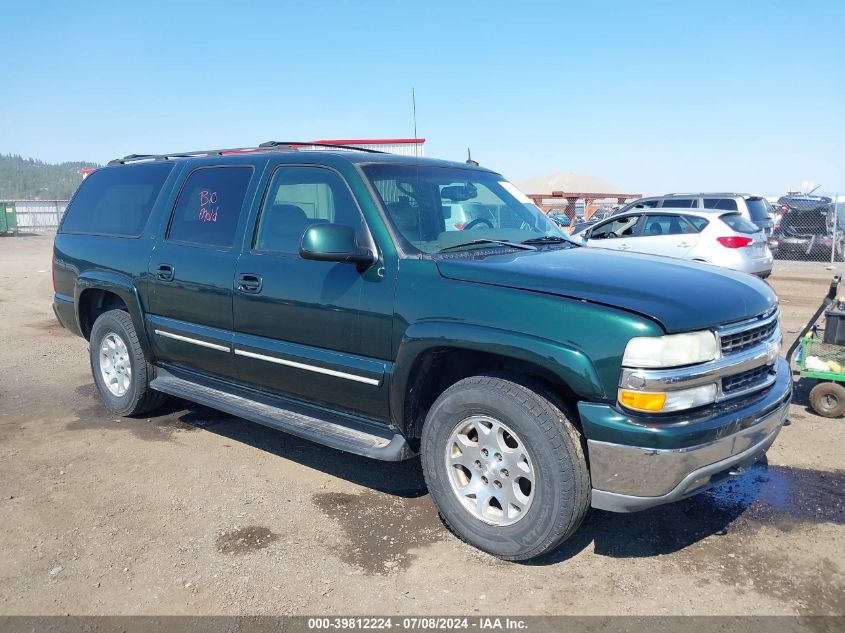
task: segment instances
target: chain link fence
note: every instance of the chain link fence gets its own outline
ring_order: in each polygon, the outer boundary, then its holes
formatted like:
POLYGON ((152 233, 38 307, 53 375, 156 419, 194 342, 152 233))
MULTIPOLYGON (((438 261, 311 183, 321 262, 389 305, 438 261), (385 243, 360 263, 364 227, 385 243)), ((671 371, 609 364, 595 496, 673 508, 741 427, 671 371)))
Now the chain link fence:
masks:
POLYGON ((798 261, 826 263, 832 264, 845 262, 845 195, 830 195, 826 196, 794 194, 780 197, 772 206, 770 213, 774 222, 774 230, 769 239, 769 246, 776 261, 798 261))

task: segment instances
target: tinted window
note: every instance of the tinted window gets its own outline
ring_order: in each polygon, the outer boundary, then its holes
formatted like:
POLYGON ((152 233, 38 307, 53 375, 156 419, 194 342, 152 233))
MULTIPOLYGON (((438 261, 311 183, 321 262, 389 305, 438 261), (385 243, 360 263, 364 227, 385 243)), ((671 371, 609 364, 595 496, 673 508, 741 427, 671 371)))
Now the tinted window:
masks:
POLYGON ((645 237, 651 236, 676 235, 694 232, 691 226, 682 218, 678 216, 668 215, 650 215, 645 217, 645 222, 642 234, 645 237))
POLYGON ((363 226, 359 210, 343 179, 336 173, 328 169, 307 167, 281 167, 274 175, 264 202, 254 243, 254 248, 263 251, 298 253, 302 235, 309 225, 323 222, 343 224, 360 231, 363 226))
POLYGON ((169 240, 223 247, 231 247, 242 208, 246 191, 252 175, 252 167, 212 167, 198 169, 191 173, 181 191, 174 211, 168 236, 169 240))
POLYGON ((762 221, 769 220, 770 218, 767 201, 765 199, 758 197, 751 198, 747 198, 746 202, 752 221, 762 221))
POLYGON ((738 210, 737 202, 733 199, 727 198, 706 198, 703 200, 705 209, 716 209, 728 211, 734 211, 738 210))
POLYGON ((597 226, 591 233, 590 239, 608 239, 633 237, 635 232, 635 227, 640 216, 636 215, 616 219, 597 226))
POLYGON ((113 167, 96 171, 87 177, 72 200, 62 223, 61 232, 97 234, 120 236, 137 236, 142 232, 164 182, 173 166, 172 162, 113 167))
POLYGON ((699 217, 694 216, 690 216, 686 218, 693 226, 697 232, 701 232, 709 223, 707 219, 699 217))
POLYGON ((692 208, 697 206, 695 199, 668 198, 663 200, 661 207, 666 208, 692 208))
POLYGON ((720 219, 732 229, 738 233, 752 234, 760 230, 757 226, 750 222, 737 213, 738 214, 728 214, 720 216, 720 219))

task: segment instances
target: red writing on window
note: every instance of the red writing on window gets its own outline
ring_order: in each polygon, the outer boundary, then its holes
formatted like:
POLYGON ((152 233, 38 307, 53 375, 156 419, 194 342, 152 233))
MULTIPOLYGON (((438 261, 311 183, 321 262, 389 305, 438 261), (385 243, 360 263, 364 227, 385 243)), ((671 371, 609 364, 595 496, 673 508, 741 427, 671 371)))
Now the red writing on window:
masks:
POLYGON ((218 218, 218 206, 216 206, 218 196, 217 192, 204 191, 199 191, 199 201, 200 205, 199 216, 199 220, 206 222, 217 222, 218 218))

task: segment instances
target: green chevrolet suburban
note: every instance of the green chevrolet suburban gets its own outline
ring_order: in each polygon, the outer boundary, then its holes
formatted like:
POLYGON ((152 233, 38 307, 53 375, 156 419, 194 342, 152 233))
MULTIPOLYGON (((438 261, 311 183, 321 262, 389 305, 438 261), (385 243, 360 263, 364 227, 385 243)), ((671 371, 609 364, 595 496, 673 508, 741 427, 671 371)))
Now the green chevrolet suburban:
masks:
POLYGON ((763 455, 783 426, 791 396, 791 373, 781 358, 777 298, 768 285, 754 277, 692 263, 578 246, 500 174, 474 165, 299 143, 272 142, 253 148, 125 157, 89 175, 70 203, 54 243, 54 311, 63 326, 89 340, 92 375, 106 407, 123 416, 149 414, 171 394, 338 449, 382 460, 404 460, 420 455, 429 491, 444 521, 464 541, 504 559, 525 560, 547 553, 574 533, 590 507, 625 513, 683 499, 740 472, 763 455), (450 209, 468 205, 479 211, 467 223, 449 223, 450 209))

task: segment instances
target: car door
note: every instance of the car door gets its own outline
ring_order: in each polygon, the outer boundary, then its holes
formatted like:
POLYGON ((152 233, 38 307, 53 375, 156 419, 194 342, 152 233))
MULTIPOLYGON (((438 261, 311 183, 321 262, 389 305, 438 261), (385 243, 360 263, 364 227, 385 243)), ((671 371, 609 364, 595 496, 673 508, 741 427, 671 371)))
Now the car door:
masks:
POLYGON ((599 224, 592 228, 586 241, 588 246, 623 251, 631 250, 639 230, 639 222, 641 217, 638 213, 614 218, 599 224))
POLYGON ((382 261, 363 270, 355 264, 308 260, 299 255, 300 238, 308 226, 323 221, 354 227, 359 244, 377 252, 356 201, 345 179, 334 169, 310 165, 280 165, 268 178, 264 199, 236 268, 234 305, 235 359, 242 382, 278 395, 316 402, 330 408, 354 412, 371 419, 387 419, 388 403, 387 378, 390 366, 393 285, 396 271, 395 264, 388 272, 382 261))
POLYGON ((692 225, 681 214, 663 213, 651 213, 643 216, 642 229, 640 235, 631 241, 631 250, 637 252, 676 258, 685 258, 698 242, 698 233, 692 225))
POLYGON ((238 251, 235 245, 243 231, 251 191, 249 187, 254 175, 252 166, 221 165, 200 167, 190 172, 183 184, 166 226, 152 252, 149 262, 150 297, 147 315, 147 328, 157 359, 167 365, 228 378, 236 378, 236 371, 231 348, 233 323, 232 312, 232 282, 238 251))

